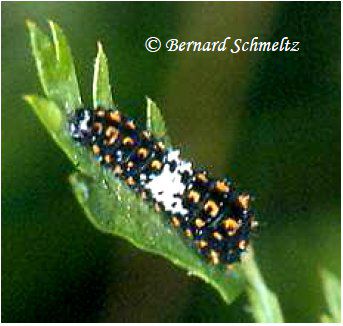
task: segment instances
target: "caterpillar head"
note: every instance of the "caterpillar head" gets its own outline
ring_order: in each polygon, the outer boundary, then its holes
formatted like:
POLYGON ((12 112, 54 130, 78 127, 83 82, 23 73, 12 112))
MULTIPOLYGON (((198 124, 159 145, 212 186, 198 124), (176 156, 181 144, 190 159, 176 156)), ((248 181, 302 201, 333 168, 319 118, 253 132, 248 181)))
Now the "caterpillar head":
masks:
POLYGON ((92 130, 91 128, 93 120, 93 113, 91 110, 87 109, 77 109, 69 118, 68 124, 68 128, 71 135, 73 139, 84 144, 90 143, 92 135, 92 130))

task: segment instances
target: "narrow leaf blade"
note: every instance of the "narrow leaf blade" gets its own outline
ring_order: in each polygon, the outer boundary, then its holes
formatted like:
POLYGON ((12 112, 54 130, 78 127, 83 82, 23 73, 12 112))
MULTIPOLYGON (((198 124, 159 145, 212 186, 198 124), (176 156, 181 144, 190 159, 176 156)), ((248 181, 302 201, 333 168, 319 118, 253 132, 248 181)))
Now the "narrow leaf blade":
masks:
POLYGON ((254 259, 253 249, 251 247, 249 253, 247 256, 242 265, 242 268, 246 278, 248 284, 247 287, 247 293, 249 298, 250 304, 250 310, 253 315, 256 322, 263 323, 282 323, 283 319, 282 312, 278 300, 277 296, 271 291, 267 287, 260 272, 254 259))
POLYGON ((77 107, 81 106, 81 99, 75 68, 71 51, 67 39, 62 30, 57 24, 52 21, 49 21, 51 31, 55 48, 56 55, 56 59, 58 63, 59 77, 58 75, 59 80, 65 91, 66 103, 65 107, 68 108, 74 109, 77 107))
POLYGON ((332 320, 332 321, 337 323, 341 322, 341 285, 338 279, 334 274, 324 268, 321 272, 321 276, 323 284, 324 292, 330 316, 326 317, 332 320))
POLYGON ((35 112, 38 117, 45 127, 53 133, 55 134, 59 132, 61 127, 62 121, 62 116, 61 112, 59 108, 55 103, 44 98, 33 95, 24 96, 25 101, 31 105, 35 112))
POLYGON ((101 106, 108 108, 113 106, 112 94, 111 89, 109 78, 109 73, 108 69, 107 58, 103 50, 102 44, 98 41, 98 51, 97 56, 95 62, 93 84, 93 103, 94 107, 101 106))
POLYGON ((65 37, 60 28, 55 24, 51 22, 50 25, 53 37, 53 43, 46 34, 45 34, 32 22, 28 20, 27 25, 29 30, 34 58, 36 62, 38 73, 44 92, 48 98, 52 100, 61 107, 69 110, 74 109, 81 105, 81 100, 72 57, 65 37))
POLYGON ((323 323, 335 323, 335 321, 329 316, 325 314, 323 314, 320 318, 320 322, 323 323))
POLYGON ((24 99, 32 108, 36 115, 45 127, 54 140, 63 150, 67 155, 74 163, 79 165, 79 161, 84 161, 79 158, 79 154, 75 145, 67 133, 65 129, 66 125, 66 119, 65 112, 58 107, 55 102, 39 96, 35 95, 25 95, 24 99))
POLYGON ((155 102, 154 102, 148 97, 146 97, 147 103, 147 120, 146 125, 148 130, 149 130, 158 138, 163 138, 167 146, 171 146, 171 142, 170 139, 167 134, 167 130, 166 125, 164 119, 160 110, 157 106, 155 102))

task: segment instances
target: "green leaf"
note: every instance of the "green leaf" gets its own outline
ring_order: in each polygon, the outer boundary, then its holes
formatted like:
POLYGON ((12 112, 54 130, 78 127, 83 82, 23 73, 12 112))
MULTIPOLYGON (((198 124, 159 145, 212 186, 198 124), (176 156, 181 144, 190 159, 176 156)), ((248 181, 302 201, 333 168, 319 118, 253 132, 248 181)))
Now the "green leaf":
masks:
MULTIPOLYGON (((212 266, 206 262, 177 231, 170 226, 165 215, 157 213, 122 182, 114 176, 112 172, 101 167, 96 163, 90 151, 75 143, 70 136, 67 127, 67 114, 65 107, 61 105, 61 98, 56 98, 56 102, 36 96, 25 96, 26 101, 33 107, 34 111, 57 143, 72 161, 81 173, 73 175, 70 180, 76 196, 91 222, 101 231, 125 238, 139 248, 165 257, 178 266, 188 270, 189 275, 196 275, 213 286, 220 294, 227 303, 231 303, 243 289, 244 280, 239 266, 230 273, 222 266, 212 266)), ((30 23, 30 31, 33 49, 39 48, 33 51, 37 62, 44 63, 39 65, 39 72, 43 86, 49 89, 48 94, 62 94, 68 81, 64 83, 62 79, 49 77, 59 75, 48 62, 55 60, 55 52, 47 50, 50 46, 46 36, 40 32, 34 24, 30 23), (41 50, 43 42, 45 46, 41 50), (40 59, 44 56, 44 62, 40 59)), ((100 47, 96 65, 94 88, 95 100, 105 104, 111 102, 110 88, 105 54, 100 47)), ((151 100, 149 104, 150 129, 155 133, 165 136, 165 126, 162 115, 156 106, 151 100)), ((63 42, 59 42, 60 46, 65 49, 69 48, 64 37, 63 42)), ((73 67, 73 63, 69 61, 68 65, 73 67)), ((63 51, 59 50, 59 57, 63 51)), ((60 31, 56 35, 62 35, 60 31)), ((60 36, 55 37, 60 40, 60 36)), ((60 70, 58 66, 54 68, 60 70)))
POLYGON ((113 103, 111 89, 109 79, 109 75, 107 62, 107 58, 103 50, 102 44, 98 41, 98 53, 95 62, 93 84, 93 103, 94 107, 101 106, 108 108, 113 107, 113 103))
POLYGON ((189 271, 189 275, 194 275, 199 277, 217 289, 227 303, 232 302, 242 289, 242 279, 238 272, 233 272, 230 276, 221 269, 210 265, 203 260, 196 252, 181 236, 175 229, 171 227, 164 216, 155 212, 151 207, 138 198, 133 192, 120 182, 114 180, 108 175, 104 178, 105 182, 98 182, 84 175, 78 173, 71 176, 70 181, 72 185, 76 196, 79 202, 85 211, 88 218, 98 229, 104 232, 119 236, 129 241, 137 247, 146 251, 163 256, 171 261, 176 265, 189 271))
POLYGON ((323 284, 324 293, 328 308, 329 315, 322 316, 322 319, 326 320, 330 320, 330 322, 334 322, 339 323, 341 322, 341 285, 338 278, 332 273, 325 269, 321 270, 321 276, 323 284))
POLYGON ((38 28, 35 23, 27 20, 27 25, 29 30, 33 53, 35 59, 39 77, 45 94, 48 98, 52 100, 62 108, 68 110, 74 109, 81 106, 81 99, 79 89, 72 57, 67 41, 61 29, 54 22, 49 22, 53 41, 38 28))
POLYGON ((146 97, 147 103, 147 120, 146 125, 148 130, 149 130, 158 138, 163 138, 165 143, 167 146, 171 146, 171 141, 167 133, 166 125, 164 119, 160 110, 154 102, 148 97, 146 97))
POLYGON ((335 321, 329 316, 325 314, 324 314, 320 317, 320 321, 323 323, 335 323, 335 321))
POLYGON ((242 264, 242 268, 246 278, 248 284, 247 289, 247 293, 249 298, 250 304, 250 310, 253 315, 256 322, 263 323, 282 323, 283 319, 282 312, 277 298, 275 294, 271 291, 267 287, 260 272, 254 259, 254 253, 251 247, 249 251, 246 258, 242 264))
POLYGON ((80 169, 83 169, 83 166, 87 164, 89 160, 84 155, 84 151, 82 148, 76 147, 73 141, 67 131, 66 112, 62 109, 54 102, 45 98, 34 95, 25 95, 24 99, 33 109, 35 113, 39 119, 45 127, 54 140, 63 150, 74 164, 79 166, 80 169))
POLYGON ((42 123, 52 134, 55 139, 58 139, 57 134, 60 132, 62 124, 62 115, 59 107, 55 103, 44 98, 33 95, 27 95, 23 97, 33 108, 36 114, 42 123))

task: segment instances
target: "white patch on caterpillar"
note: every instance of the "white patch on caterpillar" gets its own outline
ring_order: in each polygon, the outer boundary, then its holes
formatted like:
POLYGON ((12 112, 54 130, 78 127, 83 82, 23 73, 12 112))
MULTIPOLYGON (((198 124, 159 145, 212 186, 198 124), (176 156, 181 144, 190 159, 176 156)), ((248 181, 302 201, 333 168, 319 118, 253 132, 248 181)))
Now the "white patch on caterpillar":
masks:
POLYGON ((160 174, 154 176, 143 185, 145 189, 151 192, 152 197, 159 203, 163 205, 164 209, 172 214, 179 214, 184 215, 188 214, 188 209, 185 208, 182 203, 182 197, 186 189, 186 185, 182 181, 182 174, 186 172, 190 175, 193 175, 192 163, 181 160, 179 156, 181 151, 177 150, 171 150, 164 159, 164 166, 160 174), (172 172, 171 170, 172 164, 175 168, 172 172))
POLYGON ((89 125, 90 117, 90 112, 87 110, 85 110, 84 113, 84 117, 80 122, 80 131, 82 131, 87 132, 89 128, 88 123, 89 125))
MULTIPOLYGON (((74 139, 78 139, 79 140, 83 138, 85 134, 87 134, 89 131, 89 123, 91 118, 91 114, 89 110, 83 110, 84 114, 84 117, 81 119, 74 122, 69 123, 69 131, 74 139)), ((94 139, 95 136, 91 137, 94 139)))

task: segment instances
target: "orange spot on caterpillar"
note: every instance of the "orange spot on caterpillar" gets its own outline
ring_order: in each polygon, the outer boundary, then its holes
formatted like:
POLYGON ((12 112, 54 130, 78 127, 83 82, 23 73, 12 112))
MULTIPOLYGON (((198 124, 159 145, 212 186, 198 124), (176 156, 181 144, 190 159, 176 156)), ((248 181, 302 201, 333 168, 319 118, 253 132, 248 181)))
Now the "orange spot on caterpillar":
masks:
POLYGON ((113 159, 113 157, 111 155, 107 154, 107 156, 106 154, 104 158, 106 163, 111 163, 113 159))
POLYGON ((136 183, 133 177, 129 177, 126 179, 126 183, 130 186, 132 186, 136 183))
POLYGON ((201 227, 205 226, 205 222, 200 218, 196 218, 195 221, 195 225, 199 228, 203 228, 201 227))
POLYGON ((145 159, 148 155, 149 151, 145 148, 140 148, 137 152, 138 155, 141 160, 145 159))
POLYGON ((100 153, 100 147, 98 145, 94 144, 92 147, 92 150, 95 155, 99 155, 100 153))
POLYGON ((119 175, 123 174, 121 173, 123 172, 121 167, 119 166, 121 165, 116 165, 113 170, 115 174, 119 175))
POLYGON ((109 114, 109 118, 113 121, 119 123, 121 122, 121 116, 120 112, 116 110, 117 111, 110 112, 109 114))
POLYGON ((95 122, 93 125, 93 128, 96 133, 101 133, 103 129, 103 125, 99 122, 95 122))
POLYGON ((216 184, 215 189, 219 191, 220 192, 228 193, 230 189, 226 182, 222 181, 217 181, 216 184))
POLYGON ((235 220, 231 218, 228 218, 224 220, 223 223, 224 228, 228 231, 228 235, 230 236, 234 235, 239 227, 239 225, 235 220))
POLYGON ((122 142, 124 144, 122 145, 128 146, 126 145, 132 146, 134 143, 133 139, 130 137, 125 137, 122 142))
POLYGON ((104 117, 105 115, 105 111, 102 109, 97 109, 95 112, 96 116, 99 117, 104 117))
POLYGON ((218 252, 212 249, 211 251, 210 249, 210 260, 213 265, 215 265, 219 264, 219 256, 218 252))
POLYGON ((192 236, 192 233, 190 229, 186 229, 185 231, 185 235, 189 238, 192 238, 193 234, 192 236))
POLYGON ((188 199, 192 202, 194 203, 198 203, 200 199, 200 195, 197 191, 191 190, 188 195, 188 199))
POLYGON ((155 146, 155 150, 156 149, 163 151, 165 148, 165 144, 164 146, 163 142, 159 141, 155 144, 154 148, 155 146))
POLYGON ((175 216, 174 215, 171 219, 171 222, 174 227, 180 227, 180 223, 179 219, 175 216))
POLYGON ((218 240, 220 241, 224 238, 223 237, 218 231, 214 231, 216 232, 213 232, 213 237, 218 240))
POLYGON ((241 206, 244 210, 247 210, 249 207, 250 199, 250 195, 248 194, 242 194, 238 196, 238 201, 241 206))
POLYGON ((202 240, 197 241, 196 246, 197 244, 198 248, 202 249, 208 246, 208 242, 202 239, 202 240))
POLYGON ((209 214, 212 217, 216 217, 219 211, 219 207, 218 206, 213 200, 210 200, 205 203, 204 208, 205 212, 209 214))
POLYGON ((160 170, 162 167, 162 163, 158 160, 153 160, 150 165, 152 169, 156 170, 160 170))
POLYGON ((136 129, 136 127, 133 121, 127 121, 125 125, 128 129, 132 130, 136 129))
POLYGON ((239 249, 244 250, 246 249, 246 241, 244 240, 240 240, 242 241, 239 241, 238 245, 239 249))
POLYGON ((196 175, 196 179, 200 180, 198 181, 204 182, 204 183, 208 181, 208 179, 205 174, 206 173, 199 173, 196 175))

